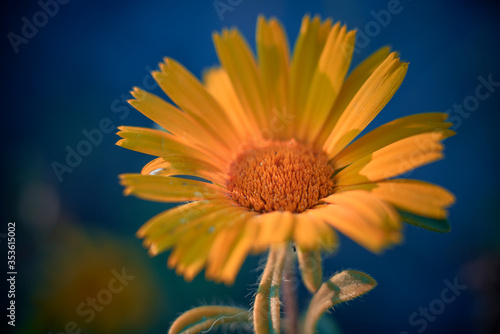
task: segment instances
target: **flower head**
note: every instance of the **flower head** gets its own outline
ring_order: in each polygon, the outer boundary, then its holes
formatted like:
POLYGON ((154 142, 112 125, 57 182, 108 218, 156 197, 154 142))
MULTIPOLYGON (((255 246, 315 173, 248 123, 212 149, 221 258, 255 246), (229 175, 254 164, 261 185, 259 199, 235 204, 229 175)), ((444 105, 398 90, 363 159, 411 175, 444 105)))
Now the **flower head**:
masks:
POLYGON ((373 252, 378 252, 401 241, 401 221, 443 232, 449 229, 445 209, 454 202, 454 196, 442 188, 425 182, 395 177, 442 157, 442 140, 453 135, 445 113, 428 113, 404 117, 384 125, 356 139, 392 97, 403 81, 408 64, 400 61, 396 52, 383 48, 373 54, 347 75, 354 47, 355 33, 336 23, 305 16, 291 58, 285 33, 277 20, 259 18, 257 26, 257 53, 255 57, 240 33, 233 29, 214 35, 214 42, 221 65, 206 72, 201 82, 176 61, 167 58, 152 75, 176 106, 138 88, 133 88, 131 105, 168 131, 131 127, 120 127, 120 146, 158 157, 143 168, 141 174, 125 174, 120 177, 126 193, 161 202, 189 202, 155 216, 138 231, 152 255, 172 248, 168 263, 189 281, 206 267, 206 277, 231 285, 248 253, 264 251, 273 245, 292 241, 301 252, 332 251, 337 247, 336 229, 373 252))

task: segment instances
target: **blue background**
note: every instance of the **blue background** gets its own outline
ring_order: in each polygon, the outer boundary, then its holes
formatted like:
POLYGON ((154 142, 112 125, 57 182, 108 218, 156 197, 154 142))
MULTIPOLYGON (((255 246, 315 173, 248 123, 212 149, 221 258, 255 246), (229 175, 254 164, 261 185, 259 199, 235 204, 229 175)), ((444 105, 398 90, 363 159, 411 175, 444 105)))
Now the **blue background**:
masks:
MULTIPOLYGON (((143 326, 145 332, 164 332, 179 313, 201 303, 222 302, 249 307, 255 286, 259 256, 250 257, 245 263, 234 286, 228 287, 205 281, 202 274, 189 284, 166 267, 166 254, 150 259, 133 233, 148 219, 169 206, 123 196, 116 175, 126 172, 138 172, 151 157, 116 147, 115 131, 103 135, 102 141, 69 173, 63 173, 61 183, 51 165, 55 161, 65 164, 67 146, 74 149, 85 137, 81 131, 97 128, 102 119, 108 118, 114 125, 153 126, 150 121, 123 102, 132 87, 151 84, 149 73, 166 56, 176 59, 198 76, 208 67, 218 63, 211 39, 212 32, 236 25, 254 48, 255 25, 258 14, 277 17, 285 26, 290 44, 294 43, 304 13, 337 19, 370 37, 353 60, 354 66, 381 46, 390 45, 411 65, 406 78, 399 91, 370 127, 413 113, 449 110, 454 117, 457 135, 446 141, 446 159, 414 171, 410 177, 437 183, 451 190, 458 199, 450 211, 452 232, 441 235, 406 225, 404 243, 379 257, 342 236, 340 252, 325 259, 325 276, 347 267, 364 271, 376 278, 380 286, 360 299, 338 307, 331 315, 345 333, 418 333, 457 333, 488 332, 488 323, 499 318, 499 291, 499 274, 498 133, 500 86, 471 111, 461 115, 453 111, 453 106, 474 95, 482 77, 500 81, 498 7, 487 1, 400 1, 401 12, 391 15, 389 24, 378 24, 374 14, 387 9, 388 1, 257 1, 243 0, 220 18, 211 1, 110 1, 106 2, 73 0, 59 7, 59 11, 15 52, 7 36, 9 32, 21 34, 23 16, 31 20, 42 7, 35 1, 12 3, 2 9, 2 171, 2 223, 16 221, 18 279, 17 316, 19 333, 22 323, 34 323, 34 315, 40 311, 33 298, 41 288, 42 278, 55 270, 46 259, 64 251, 51 236, 64 225, 71 225, 90 235, 96 231, 130 243, 158 283, 156 297, 162 300, 155 313, 143 326), (421 307, 437 306, 446 281, 457 282, 468 287, 424 326, 410 323, 409 317, 421 307)), ((61 331, 65 322, 55 314, 53 327, 40 327, 32 332, 61 331)), ((303 308, 309 297, 302 285, 298 291, 303 308)))

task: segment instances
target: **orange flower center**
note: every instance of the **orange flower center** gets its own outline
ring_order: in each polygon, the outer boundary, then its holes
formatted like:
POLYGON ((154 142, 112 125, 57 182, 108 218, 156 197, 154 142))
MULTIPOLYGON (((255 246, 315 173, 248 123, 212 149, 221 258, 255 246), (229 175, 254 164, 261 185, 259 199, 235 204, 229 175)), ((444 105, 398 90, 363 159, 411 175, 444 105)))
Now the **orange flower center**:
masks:
POLYGON ((325 153, 315 151, 310 147, 297 143, 294 139, 287 142, 272 142, 266 146, 247 150, 240 154, 230 166, 228 188, 231 192, 232 199, 241 205, 257 212, 286 211, 299 213, 316 205, 323 198, 333 193, 334 184, 332 178, 334 170, 328 163, 325 153))

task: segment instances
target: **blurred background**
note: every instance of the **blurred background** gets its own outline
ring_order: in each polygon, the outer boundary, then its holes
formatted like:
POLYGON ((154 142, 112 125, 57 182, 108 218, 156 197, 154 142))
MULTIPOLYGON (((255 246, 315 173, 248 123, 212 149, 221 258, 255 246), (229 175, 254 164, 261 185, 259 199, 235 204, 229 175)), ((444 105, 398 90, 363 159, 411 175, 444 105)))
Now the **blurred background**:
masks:
MULTIPOLYGON (((364 271, 379 281, 379 286, 365 297, 338 307, 328 317, 345 333, 498 333, 500 315, 499 196, 498 160, 500 83, 499 10, 494 2, 404 0, 372 1, 258 1, 254 0, 152 1, 121 1, 33 0, 5 3, 1 11, 2 145, 1 258, 6 261, 8 222, 15 222, 16 254, 16 325, 14 333, 115 333, 165 333, 176 316, 190 307, 208 303, 228 303, 249 308, 258 274, 259 255, 248 258, 232 287, 206 282, 201 274, 189 284, 166 267, 167 254, 150 259, 134 233, 146 220, 170 206, 123 196, 117 177, 119 173, 138 172, 151 157, 116 147, 116 125, 153 126, 150 121, 125 103, 133 86, 140 86, 164 96, 148 75, 166 55, 179 61, 197 76, 205 69, 218 63, 211 39, 212 32, 228 26, 238 26, 253 47, 257 14, 279 17, 293 46, 304 13, 334 18, 359 31, 353 66, 383 45, 391 45, 411 65, 403 85, 370 128, 406 115, 431 111, 449 111, 458 135, 446 140, 446 159, 412 172, 411 177, 443 185, 455 194, 458 202, 450 209, 451 233, 441 235, 406 225, 405 243, 378 257, 342 236, 340 252, 325 259, 325 276, 347 267, 364 271), (83 144, 89 133, 99 132, 90 146, 83 144), (74 157, 74 150, 85 152, 85 156, 74 157)), ((299 285, 300 306, 305 307, 309 297, 304 287, 299 285)), ((4 313, 8 304, 6 285, 2 292, 4 313)))

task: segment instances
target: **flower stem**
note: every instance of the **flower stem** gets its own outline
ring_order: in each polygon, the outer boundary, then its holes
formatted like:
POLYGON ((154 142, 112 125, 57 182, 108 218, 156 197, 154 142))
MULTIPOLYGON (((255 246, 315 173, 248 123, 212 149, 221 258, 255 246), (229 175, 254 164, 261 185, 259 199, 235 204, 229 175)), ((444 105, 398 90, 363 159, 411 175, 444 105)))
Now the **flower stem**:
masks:
POLYGON ((254 304, 253 316, 254 328, 256 334, 280 333, 280 305, 279 294, 280 290, 286 251, 286 246, 273 246, 270 250, 267 262, 258 289, 254 304))
POLYGON ((207 331, 214 327, 226 324, 241 324, 248 323, 249 319, 249 313, 247 310, 235 307, 227 306, 210 305, 208 306, 203 306, 191 309, 178 317, 169 329, 168 334, 189 333, 198 333, 204 330, 207 331))
POLYGON ((291 249, 292 248, 288 247, 284 265, 283 282, 283 299, 285 310, 285 317, 284 322, 285 332, 291 334, 297 334, 298 310, 298 305, 296 293, 296 288, 294 285, 296 279, 295 275, 294 264, 294 254, 291 249))

